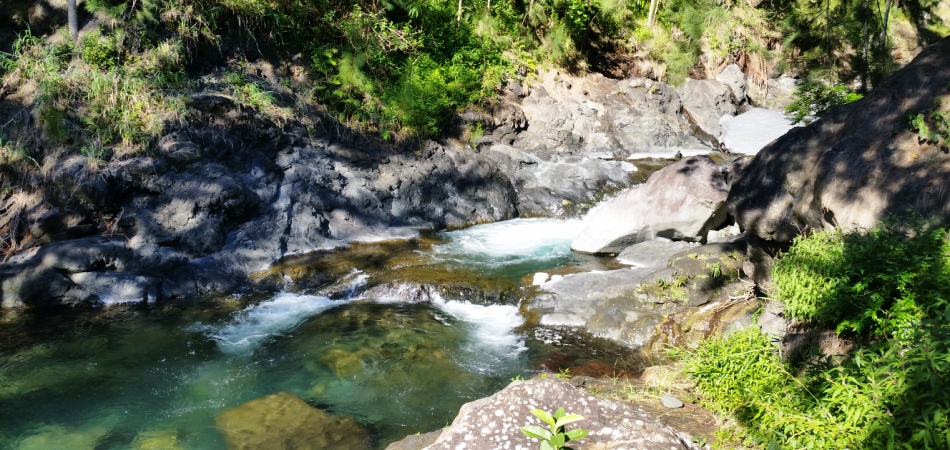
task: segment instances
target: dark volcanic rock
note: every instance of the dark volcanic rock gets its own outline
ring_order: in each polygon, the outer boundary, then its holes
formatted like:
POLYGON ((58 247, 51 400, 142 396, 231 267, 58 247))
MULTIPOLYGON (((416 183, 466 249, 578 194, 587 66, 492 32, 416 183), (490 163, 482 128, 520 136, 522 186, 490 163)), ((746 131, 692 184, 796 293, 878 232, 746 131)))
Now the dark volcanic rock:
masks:
POLYGON ((836 108, 806 127, 795 128, 760 151, 747 167, 741 171, 733 183, 728 203, 739 224, 756 238, 767 243, 787 243, 806 230, 839 227, 846 230, 858 230, 872 227, 885 217, 915 215, 947 223, 950 219, 950 194, 946 181, 950 172, 950 155, 945 142, 939 145, 921 140, 907 125, 905 117, 932 110, 938 99, 942 99, 942 109, 947 111, 950 100, 950 37, 925 49, 912 63, 895 73, 860 101, 836 108))
POLYGON ((95 169, 88 158, 68 157, 56 174, 63 181, 51 189, 64 195, 45 199, 52 205, 34 208, 38 218, 25 217, 34 227, 39 243, 67 238, 41 247, 37 252, 17 255, 0 265, 1 304, 6 307, 88 303, 93 305, 184 298, 232 291, 247 281, 249 275, 263 270, 286 256, 332 248, 352 242, 414 237, 419 230, 464 226, 516 217, 515 192, 510 180, 500 172, 495 162, 468 149, 428 142, 414 152, 394 152, 365 143, 298 136, 286 133, 261 118, 244 113, 232 114, 234 105, 225 98, 211 97, 196 100, 193 108, 210 116, 161 139, 152 153, 112 162, 95 169), (100 236, 74 239, 87 233, 100 236))

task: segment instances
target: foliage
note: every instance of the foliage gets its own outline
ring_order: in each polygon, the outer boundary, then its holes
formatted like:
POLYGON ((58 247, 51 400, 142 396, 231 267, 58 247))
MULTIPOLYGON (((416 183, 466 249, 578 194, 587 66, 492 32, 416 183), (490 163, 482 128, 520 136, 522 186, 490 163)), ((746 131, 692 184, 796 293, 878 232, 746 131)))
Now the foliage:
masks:
POLYGON ((841 333, 846 332, 878 338, 907 339, 925 318, 941 316, 950 298, 950 267, 945 263, 950 247, 945 230, 914 222, 911 227, 891 221, 864 234, 822 231, 797 239, 788 253, 776 261, 773 271, 774 290, 772 296, 786 304, 786 313, 796 320, 833 326, 841 333))
MULTIPOLYGON (((725 63, 738 62, 759 81, 764 82, 766 75, 760 65, 771 57, 768 47, 770 43, 777 40, 778 35, 769 24, 769 18, 765 10, 753 8, 744 2, 709 0, 673 0, 661 3, 660 22, 670 30, 668 36, 649 46, 661 45, 660 50, 653 52, 653 56, 667 62, 666 78, 674 84, 682 82, 697 65, 704 64, 717 68, 725 63), (700 55, 706 55, 710 60, 700 62, 700 55)), ((664 30, 635 31, 640 35, 651 34, 654 38, 665 35, 664 30)))
POLYGON ((837 106, 854 102, 864 97, 860 94, 853 92, 846 86, 842 84, 829 86, 819 82, 804 81, 796 89, 794 95, 794 102, 787 107, 785 111, 793 124, 812 120, 822 115, 837 106))
POLYGON ((224 75, 224 80, 228 85, 226 89, 236 100, 255 109, 262 114, 279 122, 286 120, 290 117, 291 113, 284 108, 277 105, 277 100, 273 92, 268 90, 263 82, 250 80, 244 73, 233 71, 227 71, 224 75))
POLYGON ((183 115, 184 103, 172 90, 179 87, 184 78, 177 52, 167 43, 155 50, 120 62, 115 46, 115 35, 102 36, 96 33, 86 34, 77 49, 68 40, 55 44, 24 33, 14 44, 14 56, 1 59, 8 72, 5 79, 13 85, 34 84, 36 93, 32 105, 33 115, 41 126, 47 139, 54 144, 72 144, 81 149, 98 149, 95 154, 102 156, 106 154, 105 148, 132 150, 139 148, 160 133, 167 121, 175 121, 183 115))
MULTIPOLYGON (((938 146, 942 141, 943 145, 947 145, 950 140, 950 109, 944 107, 942 99, 939 97, 934 100, 934 105, 931 109, 916 113, 912 112, 907 115, 907 124, 910 130, 917 134, 920 142, 928 142, 938 146)), ((950 84, 948 84, 948 90, 950 90, 950 84)))
POLYGON ((770 339, 753 328, 707 343, 686 357, 686 372, 696 381, 705 406, 732 416, 739 425, 731 432, 747 445, 775 448, 845 448, 862 449, 919 448, 950 449, 950 318, 950 242, 946 231, 914 220, 903 227, 891 222, 863 234, 824 230, 799 239, 776 262, 773 272, 775 288, 771 295, 786 304, 786 314, 799 321, 828 325, 855 337, 858 345, 840 365, 833 365, 828 357, 813 358, 795 370, 783 363, 770 339))
POLYGON ((576 414, 566 414, 564 408, 560 406, 553 415, 541 409, 532 409, 530 413, 543 421, 548 425, 548 429, 535 425, 528 425, 521 427, 521 431, 528 437, 541 440, 540 450, 559 450, 564 448, 565 444, 573 440, 577 440, 581 439, 589 434, 589 430, 577 429, 567 431, 563 430, 566 425, 585 419, 583 416, 576 414))

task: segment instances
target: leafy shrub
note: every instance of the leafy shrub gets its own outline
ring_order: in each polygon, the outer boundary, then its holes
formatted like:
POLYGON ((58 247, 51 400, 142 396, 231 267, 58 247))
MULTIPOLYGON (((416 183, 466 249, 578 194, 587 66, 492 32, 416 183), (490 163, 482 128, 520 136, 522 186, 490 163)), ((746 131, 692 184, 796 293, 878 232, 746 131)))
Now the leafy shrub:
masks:
POLYGON ((88 33, 83 36, 80 46, 80 54, 82 59, 89 64, 105 70, 115 67, 117 63, 117 53, 113 39, 102 36, 98 33, 88 33))
POLYGON ((796 240, 787 254, 777 259, 773 272, 775 288, 771 295, 786 303, 786 314, 799 321, 834 326, 841 332, 854 333, 859 345, 839 366, 832 365, 827 358, 814 359, 795 369, 783 365, 771 340, 752 327, 721 340, 708 342, 686 357, 686 372, 695 379, 705 406, 733 417, 739 424, 732 433, 748 445, 776 448, 826 448, 881 449, 904 448, 950 449, 950 243, 946 230, 913 221, 903 228, 891 222, 863 234, 824 230, 796 240))
MULTIPOLYGON (((942 97, 936 97, 933 102, 933 106, 931 109, 918 112, 909 112, 907 116, 907 124, 911 131, 917 134, 920 142, 929 142, 936 145, 942 144, 947 145, 950 140, 950 110, 945 106, 942 97)), ((950 92, 950 82, 948 82, 947 91, 950 92)))
POLYGON ((806 121, 810 121, 824 114, 834 107, 860 100, 863 96, 850 90, 847 86, 840 84, 829 86, 817 82, 805 81, 796 88, 794 95, 795 101, 787 107, 785 111, 794 124, 806 121))
POLYGON ((910 335, 925 317, 941 316, 950 296, 950 243, 945 229, 926 226, 918 221, 912 224, 909 232, 907 225, 890 221, 863 234, 855 233, 846 234, 837 230, 821 231, 796 239, 789 252, 777 260, 773 269, 774 297, 786 303, 786 313, 796 320, 835 327, 839 333, 848 332, 879 338, 902 338, 910 335))

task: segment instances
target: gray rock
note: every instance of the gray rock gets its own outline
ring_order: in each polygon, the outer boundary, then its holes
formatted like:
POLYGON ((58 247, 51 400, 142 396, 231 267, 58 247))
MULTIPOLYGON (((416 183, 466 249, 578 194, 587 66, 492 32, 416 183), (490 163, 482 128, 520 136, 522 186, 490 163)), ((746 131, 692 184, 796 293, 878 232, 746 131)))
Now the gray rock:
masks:
POLYGON ((619 161, 605 161, 596 157, 586 158, 570 155, 549 155, 548 160, 506 145, 493 145, 486 152, 510 178, 518 195, 518 207, 521 214, 546 216, 559 215, 564 210, 565 202, 572 204, 589 204, 594 202, 597 194, 610 187, 619 188, 630 184, 630 173, 637 168, 630 163, 619 161))
POLYGON ((540 82, 522 102, 521 106, 529 124, 511 145, 521 150, 566 153, 610 152, 623 159, 638 151, 654 151, 661 148, 683 147, 688 148, 708 148, 689 134, 689 124, 680 111, 680 104, 675 91, 666 84, 643 78, 615 81, 597 74, 581 77, 574 77, 564 73, 550 71, 542 74, 540 82))
POLYGON ((716 76, 716 80, 727 86, 732 94, 733 103, 737 105, 741 104, 746 100, 748 87, 745 76, 739 66, 733 63, 725 67, 720 74, 716 76))
POLYGON ((633 297, 637 288, 645 281, 650 281, 669 274, 652 268, 644 269, 622 269, 599 272, 589 272, 573 274, 539 285, 542 292, 531 301, 529 308, 541 314, 540 323, 544 325, 561 326, 584 326, 597 311, 599 305, 611 299, 633 297))
POLYGON ((712 80, 697 80, 687 79, 682 87, 681 98, 683 105, 683 110, 694 125, 696 133, 707 138, 712 142, 718 143, 722 131, 720 123, 724 116, 734 116, 738 110, 733 102, 733 94, 728 86, 718 81, 712 80))
POLYGON ((594 210, 585 217, 585 228, 571 244, 572 250, 594 254, 615 254, 630 245, 659 237, 671 239, 699 241, 705 238, 706 232, 722 224, 726 216, 724 206, 727 193, 725 181, 717 166, 706 155, 684 159, 653 174, 645 184, 631 188, 594 210))
POLYGON ((567 413, 581 414, 584 420, 568 425, 567 429, 586 429, 590 431, 587 437, 570 443, 571 448, 578 450, 607 448, 650 449, 700 449, 687 438, 676 432, 645 411, 628 403, 596 397, 564 381, 553 378, 536 378, 526 381, 515 381, 503 390, 490 397, 465 404, 451 425, 442 432, 436 442, 424 448, 428 450, 495 450, 503 448, 537 448, 538 440, 526 437, 519 428, 529 424, 541 425, 541 421, 529 413, 536 408, 552 412, 563 406, 567 413))
MULTIPOLYGON (((71 158, 58 169, 66 190, 77 192, 77 196, 43 200, 54 204, 49 208, 33 208, 44 221, 26 217, 47 240, 73 237, 58 226, 76 229, 85 220, 106 222, 107 233, 115 238, 90 237, 46 244, 34 254, 17 255, 0 267, 5 288, 3 306, 101 303, 100 293, 107 298, 151 299, 184 298, 231 291, 249 280, 247 276, 264 270, 286 256, 333 248, 352 242, 413 238, 420 229, 459 227, 511 218, 517 215, 515 188, 492 160, 459 146, 424 143, 417 152, 392 153, 370 146, 363 148, 342 140, 331 145, 315 137, 294 141, 267 124, 251 131, 237 126, 226 131, 199 127, 176 131, 161 139, 154 154, 112 162, 91 177, 87 158, 71 158), (122 280, 121 296, 104 290, 108 283, 97 283, 112 276, 122 280), (88 212, 75 217, 57 213, 71 208, 88 212), (89 272, 73 281, 64 275, 89 272)), ((228 102, 210 97, 204 110, 217 114, 227 110, 228 102)), ((242 113, 221 121, 255 120, 242 113)))
POLYGON ((434 443, 442 432, 441 430, 414 435, 410 435, 402 439, 387 446, 384 450, 420 450, 434 443))
POLYGON ((684 407, 684 403, 680 400, 674 396, 669 394, 664 394, 661 398, 662 405, 667 408, 675 409, 684 407))
POLYGON ((90 294, 86 297, 96 305, 103 305, 107 306, 119 304, 132 303, 138 304, 153 303, 158 299, 161 292, 161 282, 157 278, 121 272, 110 272, 106 273, 94 272, 82 272, 69 275, 70 280, 79 288, 90 294))
POLYGON ((771 78, 763 85, 753 82, 747 83, 748 87, 748 95, 750 103, 755 106, 773 110, 783 110, 795 101, 794 93, 797 86, 797 80, 786 75, 783 75, 777 78, 771 78))
POLYGON ((753 155, 771 142, 785 134, 794 127, 783 112, 776 111, 759 108, 753 108, 736 116, 727 118, 721 122, 722 130, 721 141, 726 149, 734 153, 748 154, 753 155))
POLYGON ((649 268, 660 268, 667 267, 671 256, 681 251, 699 244, 680 241, 658 240, 651 240, 638 243, 623 249, 617 256, 617 260, 623 264, 631 265, 636 267, 649 268))

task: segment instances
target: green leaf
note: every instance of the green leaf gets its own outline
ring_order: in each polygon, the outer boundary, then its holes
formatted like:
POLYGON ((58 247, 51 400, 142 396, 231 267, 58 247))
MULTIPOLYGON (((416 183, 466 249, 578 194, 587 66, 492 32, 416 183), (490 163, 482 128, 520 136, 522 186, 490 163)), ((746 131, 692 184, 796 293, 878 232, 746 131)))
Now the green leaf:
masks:
POLYGON ((534 409, 530 411, 532 415, 534 415, 547 423, 553 427, 555 423, 555 419, 547 412, 543 410, 539 409, 534 409))
POLYGON ((586 419, 584 417, 578 414, 568 414, 558 419, 555 424, 555 427, 558 428, 562 427, 567 424, 586 419))
POLYGON ((544 440, 548 440, 552 437, 552 433, 548 430, 539 426, 535 425, 526 425, 528 426, 521 427, 521 431, 528 437, 533 438, 544 440))
POLYGON ((547 441, 542 441, 540 445, 540 450, 558 450, 547 441))
POLYGON ((589 430, 583 429, 577 429, 571 430, 566 432, 565 434, 568 440, 576 440, 581 439, 589 434, 589 430))
POLYGON ((556 448, 563 447, 566 441, 566 436, 562 433, 557 433, 548 440, 556 448))
POLYGON ((565 415, 565 411, 563 407, 559 407, 556 411, 553 416, 556 422, 557 421, 565 415))

